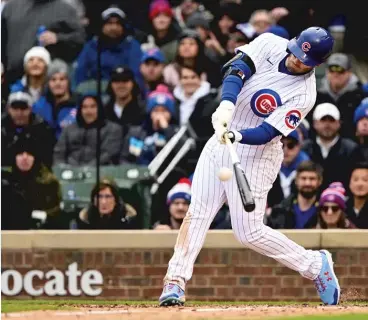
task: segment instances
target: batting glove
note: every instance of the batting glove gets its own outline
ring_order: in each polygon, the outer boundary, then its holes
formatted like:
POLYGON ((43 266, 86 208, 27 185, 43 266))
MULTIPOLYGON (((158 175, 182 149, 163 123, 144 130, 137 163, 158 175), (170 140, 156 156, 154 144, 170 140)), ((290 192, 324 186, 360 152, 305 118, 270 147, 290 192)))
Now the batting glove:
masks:
POLYGON ((223 136, 223 140, 224 142, 222 143, 225 143, 225 139, 224 137, 226 133, 229 139, 232 143, 241 141, 243 137, 242 138, 242 134, 238 131, 234 130, 230 131, 227 131, 223 136))
POLYGON ((213 127, 216 131, 220 126, 225 127, 228 125, 232 117, 233 113, 235 107, 233 103, 225 100, 226 101, 222 101, 216 110, 212 115, 212 123, 213 127))
POLYGON ((227 132, 227 126, 230 121, 232 117, 233 113, 235 107, 233 103, 225 100, 221 102, 219 106, 216 110, 212 115, 212 124, 217 138, 220 143, 224 143, 223 138, 224 133, 227 132))

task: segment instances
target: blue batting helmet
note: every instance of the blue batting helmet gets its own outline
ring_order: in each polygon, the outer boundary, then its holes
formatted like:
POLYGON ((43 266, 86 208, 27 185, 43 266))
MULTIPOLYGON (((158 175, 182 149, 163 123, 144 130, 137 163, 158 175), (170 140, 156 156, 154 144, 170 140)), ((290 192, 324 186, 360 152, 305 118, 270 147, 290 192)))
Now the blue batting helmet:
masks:
POLYGON ((327 58, 331 55, 334 42, 334 40, 330 33, 322 27, 309 27, 301 32, 299 35, 289 41, 287 45, 288 50, 304 64, 308 66, 313 67, 325 62, 327 58))

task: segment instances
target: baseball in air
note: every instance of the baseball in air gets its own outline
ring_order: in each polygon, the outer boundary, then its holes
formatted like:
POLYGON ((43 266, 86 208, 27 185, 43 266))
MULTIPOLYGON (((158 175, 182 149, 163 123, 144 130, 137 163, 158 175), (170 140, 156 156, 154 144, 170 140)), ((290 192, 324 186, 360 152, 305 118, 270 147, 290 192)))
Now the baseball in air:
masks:
POLYGON ((222 167, 218 172, 218 177, 221 181, 225 181, 229 180, 232 176, 233 174, 232 170, 226 167, 222 167))

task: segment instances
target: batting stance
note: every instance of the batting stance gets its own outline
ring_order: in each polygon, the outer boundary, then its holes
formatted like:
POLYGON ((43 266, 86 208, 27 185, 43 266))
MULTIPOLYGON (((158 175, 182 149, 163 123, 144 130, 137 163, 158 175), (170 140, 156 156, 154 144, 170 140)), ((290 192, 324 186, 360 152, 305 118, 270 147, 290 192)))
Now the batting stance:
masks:
POLYGON ((226 199, 230 208, 232 226, 236 237, 243 245, 271 258, 298 272, 303 276, 313 281, 324 304, 335 305, 339 303, 340 287, 334 272, 331 254, 325 250, 317 251, 307 250, 289 239, 283 234, 264 225, 263 220, 266 207, 267 195, 279 171, 283 157, 282 145, 280 139, 294 130, 314 105, 316 97, 316 84, 314 68, 325 61, 331 53, 334 41, 331 35, 322 27, 310 27, 290 41, 269 33, 262 34, 250 43, 237 48, 235 57, 223 66, 224 73, 221 103, 212 116, 212 123, 216 133, 206 144, 198 161, 192 182, 192 201, 177 238, 174 255, 170 261, 164 281, 164 289, 159 301, 161 306, 183 305, 185 301, 185 285, 192 275, 194 262, 202 247, 207 232, 212 221, 226 199), (244 211, 235 177, 225 182, 219 180, 216 174, 220 167, 233 167, 224 138, 225 132, 229 136, 240 158, 241 164, 245 170, 255 202, 255 210, 249 213, 244 211))

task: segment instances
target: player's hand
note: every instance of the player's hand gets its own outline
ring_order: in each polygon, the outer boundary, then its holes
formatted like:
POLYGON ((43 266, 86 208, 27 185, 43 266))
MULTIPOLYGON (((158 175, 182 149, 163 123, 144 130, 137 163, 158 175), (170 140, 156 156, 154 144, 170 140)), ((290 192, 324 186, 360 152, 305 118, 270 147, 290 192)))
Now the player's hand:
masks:
POLYGON ((221 127, 225 127, 226 128, 232 117, 233 113, 235 107, 233 103, 225 100, 221 102, 219 106, 216 110, 212 115, 212 124, 215 131, 221 127))
POLYGON ((225 142, 225 135, 226 133, 229 139, 232 143, 241 141, 242 139, 242 135, 239 131, 233 130, 231 131, 227 131, 224 135, 223 139, 225 142))
POLYGON ((46 31, 41 34, 39 39, 45 46, 55 44, 59 41, 58 40, 56 33, 50 31, 46 31))
POLYGON ((228 131, 226 127, 220 125, 216 128, 215 129, 215 134, 217 139, 221 144, 225 144, 225 141, 224 136, 228 131))

